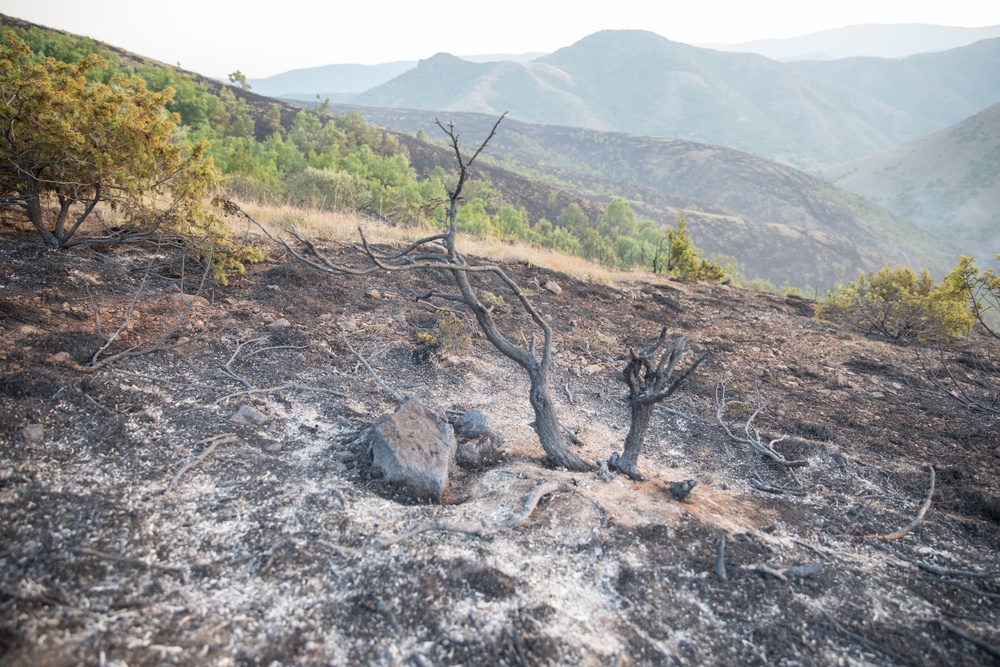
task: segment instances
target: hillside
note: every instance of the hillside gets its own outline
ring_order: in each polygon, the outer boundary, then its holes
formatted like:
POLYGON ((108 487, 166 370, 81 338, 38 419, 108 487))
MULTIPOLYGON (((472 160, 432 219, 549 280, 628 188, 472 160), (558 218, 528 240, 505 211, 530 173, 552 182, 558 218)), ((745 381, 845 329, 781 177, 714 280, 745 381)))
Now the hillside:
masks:
POLYGON ((1000 101, 1000 36, 940 53, 920 54, 902 59, 851 58, 834 61, 805 61, 788 64, 794 69, 812 78, 847 85, 885 104, 936 124, 938 129, 958 122, 1000 101))
MULTIPOLYGON (((332 280, 286 260, 279 251, 232 286, 206 285, 203 304, 186 315, 176 291, 195 284, 161 247, 56 254, 8 234, 0 245, 0 449, 7 464, 0 471, 0 658, 7 667, 58 667, 85 661, 109 665, 500 665, 712 664, 722 656, 745 664, 986 665, 1000 642, 995 553, 1000 549, 1000 487, 996 416, 967 410, 930 380, 948 380, 936 364, 945 362, 962 381, 982 339, 941 352, 859 338, 813 320, 809 302, 719 286, 640 283, 609 287, 520 262, 505 266, 556 330, 552 380, 562 418, 584 444, 575 451, 591 463, 620 448, 629 420, 616 372, 666 324, 711 356, 664 410, 654 414, 640 466, 648 481, 550 468, 531 430, 526 377, 477 336, 470 317, 457 320, 469 343, 450 352, 422 341, 440 336, 449 313, 429 310, 410 296, 436 286, 436 277, 418 271, 332 280), (386 382, 445 416, 479 408, 489 417, 493 457, 454 470, 444 504, 418 503, 373 473, 365 429, 397 405, 359 365, 346 339, 386 382), (724 416, 740 434, 759 387, 770 399, 754 424, 786 458, 808 462, 792 475, 727 436, 715 417, 717 382, 736 400, 724 416), (85 365, 127 316, 129 345, 149 346, 176 324, 158 351, 88 370, 85 365), (671 496, 670 486, 685 479, 698 483, 684 503, 671 496), (527 506, 526 495, 545 488, 541 503, 527 506), (538 286, 551 281, 562 286, 559 296, 538 286), (901 538, 879 539, 910 525, 901 538)), ((355 247, 323 243, 335 261, 353 261, 355 247)), ((528 324, 512 313, 500 325, 515 332, 528 324)))
POLYGON ((825 170, 824 174, 839 186, 856 193, 892 210, 933 233, 950 238, 966 254, 991 256, 1000 250, 1000 104, 996 104, 956 125, 904 144, 894 149, 847 164, 825 170))
MULTIPOLYGON (((897 263, 944 270, 954 263, 956 254, 943 243, 891 213, 797 170, 738 151, 691 142, 541 125, 505 120, 486 157, 505 169, 483 172, 518 206, 526 206, 534 221, 542 217, 552 220, 559 211, 542 204, 548 199, 522 195, 531 191, 524 176, 514 178, 511 172, 526 174, 599 203, 608 201, 607 193, 626 197, 640 214, 662 224, 673 224, 675 215, 682 214, 692 222, 692 235, 707 254, 735 256, 746 275, 775 283, 826 289, 859 273, 897 263)), ((424 150, 413 136, 420 129, 431 139, 440 134, 430 113, 359 107, 334 107, 339 111, 356 110, 368 121, 399 131, 417 170, 427 174, 435 165, 448 166, 450 157, 446 149, 424 150)), ((453 120, 468 137, 484 136, 496 118, 474 114, 449 113, 445 118, 453 120)))

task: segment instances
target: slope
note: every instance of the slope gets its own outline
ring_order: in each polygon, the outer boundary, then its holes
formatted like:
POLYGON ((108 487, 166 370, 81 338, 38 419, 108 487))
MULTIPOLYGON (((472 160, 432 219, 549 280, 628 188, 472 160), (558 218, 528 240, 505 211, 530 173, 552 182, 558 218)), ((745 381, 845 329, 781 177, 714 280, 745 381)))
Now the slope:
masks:
MULTIPOLYGON (((545 195, 539 183, 551 183, 601 205, 614 196, 625 196, 640 215, 664 225, 674 223, 675 215, 685 215, 692 223, 692 235, 708 254, 735 257, 745 274, 775 283, 827 288, 862 271, 899 263, 941 271, 954 263, 955 253, 942 242, 900 218, 849 193, 789 167, 734 150, 692 142, 526 123, 507 119, 491 143, 488 158, 495 166, 480 173, 504 193, 505 200, 526 208, 532 221, 554 218, 566 201, 565 197, 545 195)), ((430 146, 412 136, 421 129, 431 140, 440 135, 432 113, 362 107, 335 107, 334 111, 356 110, 368 121, 399 132, 417 170, 427 174, 436 166, 449 167, 450 154, 441 146, 430 146)), ((466 137, 485 136, 496 119, 485 115, 448 112, 441 119, 454 121, 466 137)))
POLYGON ((940 53, 914 55, 905 59, 853 58, 834 61, 806 61, 790 63, 790 67, 810 77, 850 86, 883 103, 929 120, 941 127, 958 122, 1000 101, 1000 36, 940 53))
POLYGON ((927 230, 952 239, 967 254, 991 254, 1000 249, 1000 104, 996 104, 956 125, 909 142, 891 150, 843 165, 825 170, 824 174, 839 186, 868 198, 904 216, 927 230))

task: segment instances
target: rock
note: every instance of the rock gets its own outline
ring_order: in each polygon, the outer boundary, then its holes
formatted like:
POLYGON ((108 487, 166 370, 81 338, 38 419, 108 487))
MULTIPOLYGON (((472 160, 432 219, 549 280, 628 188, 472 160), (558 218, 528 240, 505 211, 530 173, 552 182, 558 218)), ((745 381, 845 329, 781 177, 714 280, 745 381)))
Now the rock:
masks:
POLYGON ((17 431, 20 438, 27 442, 36 443, 43 440, 45 433, 43 424, 28 424, 17 431))
POLYGON ((582 370, 588 375, 593 375, 602 371, 603 369, 600 364, 592 364, 587 366, 582 370))
POLYGON ((244 404, 240 406, 237 412, 232 415, 229 419, 233 423, 245 425, 254 425, 259 426, 267 423, 267 417, 260 411, 250 406, 244 404))
POLYGON ((694 480, 687 480, 679 482, 673 483, 669 488, 671 495, 679 501, 685 501, 693 489, 697 486, 698 482, 694 480))
POLYGON ((456 463, 463 468, 475 470, 481 468, 489 462, 490 456, 492 449, 486 438, 479 440, 472 440, 464 442, 458 445, 456 456, 456 463))
POLYGON ((543 284, 543 288, 551 293, 556 295, 560 295, 563 291, 561 287, 554 280, 550 280, 543 284))
POLYGON ((367 297, 373 299, 377 300, 382 298, 382 295, 380 291, 376 289, 371 289, 366 292, 367 297))
POLYGON ((287 328, 292 326, 289 320, 282 318, 273 321, 267 325, 267 329, 275 330, 283 328, 287 328))
POLYGON ((446 487, 456 453, 456 440, 452 426, 414 398, 401 405, 395 413, 382 416, 372 427, 373 466, 381 471, 386 481, 406 487, 420 498, 428 498, 439 501, 446 487))
POLYGON ((489 419, 479 409, 474 409, 465 412, 461 418, 454 425, 454 430, 455 436, 460 442, 477 439, 487 435, 490 431, 489 419))
POLYGON ((171 299, 180 303, 186 306, 191 305, 197 308, 206 308, 210 306, 210 302, 206 299, 200 296, 180 293, 176 293, 171 296, 171 299))

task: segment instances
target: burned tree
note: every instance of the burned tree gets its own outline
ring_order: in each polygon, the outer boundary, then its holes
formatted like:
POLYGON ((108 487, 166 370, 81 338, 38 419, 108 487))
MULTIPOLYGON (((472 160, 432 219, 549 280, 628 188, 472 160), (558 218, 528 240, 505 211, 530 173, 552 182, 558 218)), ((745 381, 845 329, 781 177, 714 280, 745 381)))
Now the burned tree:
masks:
MULTIPOLYGON (((461 150, 459 136, 452 123, 444 124, 437 120, 437 124, 446 135, 454 152, 458 175, 456 185, 447 188, 448 208, 444 231, 418 240, 399 251, 387 252, 372 247, 361 230, 361 239, 364 252, 371 264, 362 268, 351 268, 334 263, 311 242, 293 231, 289 231, 307 250, 301 252, 262 228, 269 237, 282 244, 292 255, 319 270, 336 275, 359 275, 376 271, 433 270, 450 272, 457 294, 434 289, 418 300, 444 300, 464 305, 474 316, 480 328, 493 346, 527 372, 530 383, 529 399, 535 418, 533 426, 551 464, 575 471, 591 470, 590 466, 570 450, 564 430, 558 419, 549 384, 553 335, 551 328, 529 300, 518 284, 497 265, 470 265, 456 247, 457 216, 462 200, 462 191, 470 176, 470 168, 495 134, 505 115, 499 118, 484 141, 470 157, 461 150), (479 297, 480 292, 471 280, 471 276, 496 279, 510 292, 541 334, 540 345, 534 331, 522 347, 516 344, 500 329, 492 311, 479 297)), ((255 222, 233 202, 223 201, 222 206, 229 212, 242 215, 255 222)))
POLYGON ((707 356, 707 352, 701 354, 684 370, 674 375, 678 363, 686 350, 687 336, 681 336, 669 346, 667 340, 667 328, 664 326, 658 339, 651 345, 638 353, 630 349, 630 359, 624 370, 624 380, 629 388, 629 402, 631 414, 631 423, 622 454, 613 454, 609 463, 610 467, 636 480, 645 479, 638 471, 637 462, 643 448, 645 436, 653 410, 656 404, 670 397, 707 356), (656 354, 661 350, 659 359, 655 360, 656 354))

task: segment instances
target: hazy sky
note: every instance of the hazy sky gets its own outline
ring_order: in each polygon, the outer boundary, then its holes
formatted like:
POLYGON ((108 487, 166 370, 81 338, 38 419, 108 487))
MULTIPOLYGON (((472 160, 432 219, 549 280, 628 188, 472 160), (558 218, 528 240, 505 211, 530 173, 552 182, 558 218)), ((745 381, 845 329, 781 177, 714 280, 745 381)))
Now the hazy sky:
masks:
POLYGON ((825 29, 865 23, 916 23, 976 27, 1000 24, 1000 0, 840 0, 815 4, 798 0, 621 0, 597 2, 588 7, 580 1, 508 0, 501 2, 424 2, 412 0, 285 0, 273 1, 171 0, 161 3, 127 0, 0 0, 0 13, 90 37, 206 75, 222 77, 238 68, 250 78, 259 78, 299 68, 338 63, 372 64, 397 60, 418 60, 442 51, 458 55, 504 53, 551 52, 602 29, 646 29, 672 40, 694 44, 743 42, 759 39, 793 37, 825 29))

